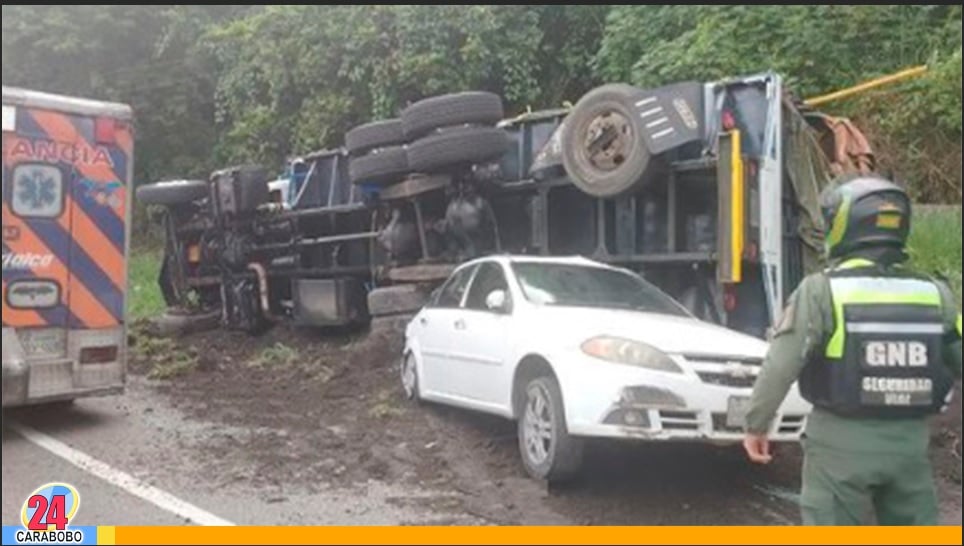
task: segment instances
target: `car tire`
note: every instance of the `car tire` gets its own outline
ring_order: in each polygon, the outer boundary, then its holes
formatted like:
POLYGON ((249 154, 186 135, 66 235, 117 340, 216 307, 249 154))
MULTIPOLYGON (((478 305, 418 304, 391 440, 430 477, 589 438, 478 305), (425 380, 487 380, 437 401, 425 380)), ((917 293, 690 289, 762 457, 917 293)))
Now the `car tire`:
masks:
POLYGON ((499 128, 469 126, 450 129, 414 142, 408 147, 408 164, 413 172, 431 173, 466 164, 475 164, 494 159, 502 155, 509 147, 509 138, 506 132, 499 128))
POLYGON ((210 186, 208 182, 199 180, 180 180, 160 182, 139 187, 136 192, 137 200, 145 205, 164 206, 175 206, 189 204, 207 198, 210 194, 210 186))
POLYGON ((402 112, 401 117, 404 134, 410 139, 417 139, 436 129, 467 124, 486 125, 494 125, 504 117, 504 111, 501 99, 497 94, 473 91, 432 97, 412 104, 402 112))
POLYGON ((370 317, 385 317, 417 313, 427 302, 430 295, 416 285, 400 285, 374 289, 368 295, 368 306, 370 317))
POLYGON ((393 146, 378 149, 366 155, 351 159, 349 165, 349 175, 352 183, 357 184, 373 183, 378 184, 389 184, 399 181, 410 172, 406 149, 402 146, 393 146))
POLYGON ((402 128, 402 123, 400 119, 389 119, 365 124, 351 129, 345 136, 345 146, 349 153, 354 156, 363 155, 374 149, 405 144, 406 140, 402 128))
POLYGON ((522 406, 519 410, 518 427, 518 441, 523 464, 528 474, 534 478, 552 483, 564 483, 576 477, 582 465, 584 449, 584 441, 569 435, 565 414, 563 398, 557 381, 551 377, 546 376, 533 379, 525 387, 522 406))
POLYGON ((574 184, 584 192, 594 197, 607 198, 633 193, 647 184, 653 177, 656 162, 643 141, 645 127, 637 111, 635 104, 641 94, 637 88, 623 84, 612 84, 596 88, 581 99, 567 117, 561 138, 564 169, 574 184), (591 144, 599 140, 599 134, 609 134, 613 139, 597 149, 591 144))
POLYGON ((421 402, 422 398, 420 388, 420 379, 418 375, 417 362, 412 352, 408 352, 402 359, 400 365, 400 372, 403 396, 408 400, 417 403, 421 402))

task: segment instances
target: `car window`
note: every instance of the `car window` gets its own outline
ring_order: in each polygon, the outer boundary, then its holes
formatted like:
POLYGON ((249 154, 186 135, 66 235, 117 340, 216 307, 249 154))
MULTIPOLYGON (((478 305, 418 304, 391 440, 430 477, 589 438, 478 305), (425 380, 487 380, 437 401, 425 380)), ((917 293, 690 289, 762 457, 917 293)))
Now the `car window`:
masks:
POLYGON ((479 266, 479 270, 474 279, 470 288, 466 303, 466 308, 476 310, 487 310, 486 301, 487 296, 494 290, 503 290, 508 291, 508 287, 506 279, 501 266, 493 262, 486 262, 479 266))
POLYGON ((460 307, 464 295, 476 266, 470 266, 462 269, 455 273, 446 283, 442 288, 435 303, 435 307, 448 308, 456 308, 460 307))
POLYGON ((636 275, 625 271, 599 267, 553 263, 519 262, 511 265, 526 299, 536 304, 545 305, 626 309, 680 316, 690 316, 683 306, 666 294, 636 275))

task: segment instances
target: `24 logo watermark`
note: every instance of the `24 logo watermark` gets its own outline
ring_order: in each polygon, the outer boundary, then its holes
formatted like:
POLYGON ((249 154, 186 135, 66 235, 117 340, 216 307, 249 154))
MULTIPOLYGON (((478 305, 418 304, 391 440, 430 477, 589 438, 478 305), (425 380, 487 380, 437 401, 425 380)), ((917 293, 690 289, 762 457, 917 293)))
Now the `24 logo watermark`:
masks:
POLYGON ((21 526, 3 527, 3 544, 26 545, 84 545, 97 543, 97 534, 96 527, 88 527, 72 526, 81 504, 80 494, 74 486, 64 483, 48 483, 38 488, 27 497, 20 512, 21 526))

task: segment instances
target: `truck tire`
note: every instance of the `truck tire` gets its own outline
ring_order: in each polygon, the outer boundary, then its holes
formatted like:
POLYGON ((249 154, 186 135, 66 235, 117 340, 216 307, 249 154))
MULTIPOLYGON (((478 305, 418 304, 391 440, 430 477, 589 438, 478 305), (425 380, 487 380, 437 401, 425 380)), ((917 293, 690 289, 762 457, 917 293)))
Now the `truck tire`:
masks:
POLYGON ((149 331, 153 336, 172 338, 185 336, 189 334, 203 332, 217 329, 221 324, 221 312, 217 310, 202 313, 188 314, 168 311, 161 315, 153 318, 149 322, 149 331))
POLYGON ((500 96, 486 92, 464 92, 433 97, 414 103, 402 112, 401 119, 405 135, 411 139, 419 138, 436 129, 467 124, 493 125, 500 121, 505 114, 500 96))
POLYGON ((404 146, 393 146, 378 149, 366 155, 351 159, 349 166, 349 177, 354 184, 373 183, 389 183, 398 181, 410 172, 406 150, 404 146))
POLYGON ((596 88, 581 99, 567 117, 562 135, 562 151, 565 170, 575 185, 590 196, 606 198, 631 193, 644 186, 652 176, 654 159, 643 141, 645 127, 637 111, 635 103, 639 96, 639 89, 623 84, 612 84, 596 88))
POLYGON ((210 193, 210 186, 208 182, 197 180, 177 180, 160 182, 139 187, 136 192, 137 200, 145 205, 166 206, 173 206, 187 204, 206 198, 210 193))
POLYGON ((373 289, 368 296, 368 304, 369 314, 373 317, 387 317, 399 315, 411 315, 419 311, 428 301, 429 293, 415 285, 400 285, 373 289))
POLYGON ((499 157, 508 149, 510 142, 507 133, 501 129, 488 127, 460 127, 446 130, 413 142, 408 149, 408 162, 412 171, 428 173, 437 172, 457 165, 479 163, 499 157))
POLYGON ((389 119, 361 125, 350 130, 345 136, 345 145, 349 153, 354 156, 366 154, 373 149, 404 144, 406 140, 402 128, 401 119, 389 119))

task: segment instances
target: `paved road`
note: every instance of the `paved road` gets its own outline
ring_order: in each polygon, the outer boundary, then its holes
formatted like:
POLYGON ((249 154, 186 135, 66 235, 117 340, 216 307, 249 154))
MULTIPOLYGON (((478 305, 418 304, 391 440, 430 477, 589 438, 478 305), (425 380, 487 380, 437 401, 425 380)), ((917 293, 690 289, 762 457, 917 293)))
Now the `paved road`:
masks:
MULTIPOLYGON (((125 396, 81 400, 68 410, 24 409, 4 412, 2 439, 2 525, 16 525, 26 496, 43 484, 58 481, 75 485, 82 499, 75 525, 170 525, 213 524, 268 525, 388 525, 408 523, 432 523, 440 516, 437 510, 412 508, 418 504, 404 501, 430 495, 426 492, 393 489, 390 485, 373 482, 361 490, 343 491, 328 489, 313 491, 280 482, 274 487, 254 487, 248 478, 259 469, 227 460, 223 465, 204 457, 204 444, 230 436, 242 440, 252 432, 187 419, 140 379, 134 377, 125 396)), ((467 524, 475 523, 474 519, 451 514, 450 521, 467 524)))
MULTIPOLYGON (((424 408, 416 414, 443 444, 450 477, 436 481, 429 476, 416 482, 373 479, 347 487, 324 483, 310 467, 325 456, 312 451, 310 456, 291 450, 302 438, 296 433, 204 421, 136 375, 124 396, 81 400, 68 410, 32 409, 4 412, 2 438, 2 525, 17 525, 24 498, 42 484, 60 481, 76 486, 82 499, 75 525, 285 525, 560 524, 794 524, 796 510, 792 490, 782 477, 750 474, 734 461, 708 459, 700 450, 620 450, 598 453, 589 462, 596 469, 591 482, 573 490, 547 492, 523 476, 516 467, 511 427, 454 411, 424 408), (650 471, 661 467, 672 477, 664 479, 650 471), (691 469, 685 476, 669 472, 676 467, 691 469), (265 461, 252 453, 270 453, 274 461, 265 461), (736 474, 721 477, 720 468, 736 474)), ((944 488, 946 523, 960 525, 960 488, 944 488)))

